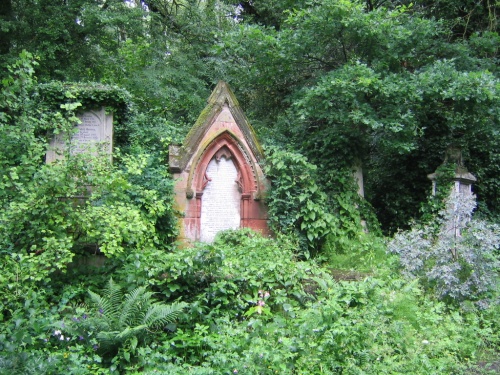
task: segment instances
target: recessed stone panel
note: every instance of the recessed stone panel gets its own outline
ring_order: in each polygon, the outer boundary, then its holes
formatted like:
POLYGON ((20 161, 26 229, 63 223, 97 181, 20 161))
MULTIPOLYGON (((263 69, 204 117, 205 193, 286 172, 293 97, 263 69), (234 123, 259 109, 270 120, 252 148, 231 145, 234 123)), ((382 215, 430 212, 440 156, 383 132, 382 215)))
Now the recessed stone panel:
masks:
POLYGON ((201 203, 201 212, 200 225, 201 233, 200 240, 206 242, 212 242, 216 234, 222 230, 239 228, 241 220, 240 211, 241 194, 238 189, 238 185, 236 181, 238 177, 238 172, 232 160, 222 156, 218 162, 215 157, 209 163, 206 171, 206 175, 208 182, 203 192, 201 203))
POLYGON ((102 152, 109 154, 111 158, 112 149, 113 127, 113 119, 112 115, 106 114, 104 108, 97 111, 88 111, 78 115, 81 123, 75 126, 76 128, 70 139, 64 134, 59 134, 52 139, 49 150, 46 155, 46 161, 49 163, 55 160, 63 158, 66 150, 72 155, 90 151, 94 152, 98 149, 102 152))

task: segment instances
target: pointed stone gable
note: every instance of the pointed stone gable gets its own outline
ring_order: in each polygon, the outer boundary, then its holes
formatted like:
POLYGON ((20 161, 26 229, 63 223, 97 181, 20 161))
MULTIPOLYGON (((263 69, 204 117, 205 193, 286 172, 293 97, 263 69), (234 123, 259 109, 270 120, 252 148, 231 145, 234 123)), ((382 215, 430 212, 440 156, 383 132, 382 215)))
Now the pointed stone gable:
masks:
POLYGON ((267 210, 262 200, 268 186, 260 165, 263 160, 263 153, 254 131, 240 107, 234 95, 226 83, 220 81, 208 100, 208 104, 187 136, 182 145, 171 145, 169 152, 169 165, 175 180, 175 193, 176 209, 184 215, 179 219, 180 229, 180 239, 188 242, 202 240, 209 243, 220 230, 242 227, 248 227, 268 235, 267 210))

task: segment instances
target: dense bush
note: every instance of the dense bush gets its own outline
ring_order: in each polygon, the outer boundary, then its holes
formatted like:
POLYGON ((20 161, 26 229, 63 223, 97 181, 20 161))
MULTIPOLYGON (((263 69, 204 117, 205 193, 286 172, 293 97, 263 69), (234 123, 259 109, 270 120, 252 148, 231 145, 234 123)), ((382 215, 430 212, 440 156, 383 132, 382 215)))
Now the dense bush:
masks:
POLYGON ((455 301, 476 300, 480 306, 487 306, 492 293, 498 286, 498 271, 500 264, 497 253, 500 245, 500 229, 497 225, 471 217, 476 204, 475 196, 452 193, 446 200, 445 207, 438 215, 435 222, 423 225, 414 225, 410 231, 398 233, 389 244, 389 251, 400 255, 402 271, 407 276, 414 278, 420 278, 426 287, 432 290, 442 299, 450 299, 455 301))
MULTIPOLYGON (((167 303, 180 299, 189 305, 169 328, 176 331, 158 330, 148 333, 147 340, 136 340, 125 334, 130 340, 116 352, 105 351, 99 338, 102 332, 111 332, 101 324, 106 311, 90 310, 82 304, 84 298, 75 286, 66 288, 65 300, 50 307, 46 294, 34 291, 28 294, 12 315, 6 318, 1 332, 3 343, 0 352, 0 368, 7 373, 30 374, 37 368, 40 372, 63 371, 85 374, 126 372, 140 374, 166 373, 219 374, 312 374, 449 373, 466 373, 473 363, 478 361, 480 350, 495 350, 498 346, 495 322, 499 310, 493 307, 478 311, 472 304, 453 307, 430 298, 417 281, 408 281, 385 272, 348 281, 336 280, 331 276, 331 270, 322 268, 314 260, 300 261, 295 258, 295 244, 285 238, 267 239, 249 230, 222 232, 213 244, 200 244, 195 247, 172 252, 152 251, 130 253, 120 261, 112 272, 125 284, 128 298, 115 300, 115 307, 129 305, 134 311, 141 312, 142 304, 135 304, 132 297, 147 284, 156 291, 157 300, 167 303)), ((124 332, 135 333, 134 324, 128 324, 113 331, 118 338, 124 332)), ((356 269, 359 263, 353 258, 349 268, 356 269)))

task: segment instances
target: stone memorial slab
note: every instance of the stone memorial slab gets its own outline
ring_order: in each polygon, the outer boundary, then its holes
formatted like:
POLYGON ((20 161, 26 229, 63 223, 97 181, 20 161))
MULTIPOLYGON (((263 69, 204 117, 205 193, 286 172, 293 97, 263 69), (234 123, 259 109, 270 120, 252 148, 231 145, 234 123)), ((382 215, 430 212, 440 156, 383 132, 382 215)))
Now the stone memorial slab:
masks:
POLYGON ((87 152, 96 152, 97 149, 108 154, 111 159, 113 132, 113 115, 105 113, 105 108, 95 111, 87 111, 78 115, 81 123, 76 125, 75 133, 72 134, 71 138, 67 142, 67 136, 63 134, 59 134, 53 138, 50 144, 49 150, 46 155, 46 162, 49 163, 64 157, 64 153, 68 150, 71 155, 87 152))
POLYGON ((238 189, 237 180, 237 170, 232 161, 222 157, 218 162, 214 157, 207 167, 206 174, 208 182, 202 196, 201 217, 201 233, 200 240, 206 242, 212 242, 216 234, 222 230, 239 228, 241 219, 240 214, 240 208, 241 194, 238 189))

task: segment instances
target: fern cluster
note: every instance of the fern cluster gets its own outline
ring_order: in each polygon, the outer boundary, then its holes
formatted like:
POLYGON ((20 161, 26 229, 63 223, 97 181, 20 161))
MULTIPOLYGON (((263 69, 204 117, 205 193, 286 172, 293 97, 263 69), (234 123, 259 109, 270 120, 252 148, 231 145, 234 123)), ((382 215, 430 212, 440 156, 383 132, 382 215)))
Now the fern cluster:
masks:
POLYGON ((149 332, 162 329, 173 323, 187 303, 177 302, 169 305, 153 300, 154 293, 148 290, 143 286, 137 288, 128 293, 124 292, 122 287, 110 279, 102 295, 89 291, 90 297, 98 311, 94 318, 86 320, 84 324, 93 328, 100 346, 104 350, 111 350, 116 349, 123 345, 129 340, 136 346, 138 341, 143 341, 149 332))

